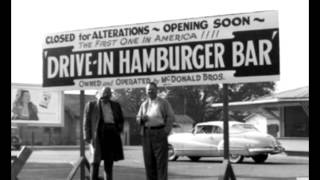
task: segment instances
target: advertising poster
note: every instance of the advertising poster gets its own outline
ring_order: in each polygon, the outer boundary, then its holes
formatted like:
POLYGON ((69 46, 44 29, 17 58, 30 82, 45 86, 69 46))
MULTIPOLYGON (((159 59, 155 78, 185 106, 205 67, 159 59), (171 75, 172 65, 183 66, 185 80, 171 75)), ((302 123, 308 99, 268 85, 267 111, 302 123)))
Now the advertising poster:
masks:
POLYGON ((41 87, 41 85, 16 84, 12 84, 11 89, 11 123, 13 124, 17 123, 22 124, 26 124, 30 126, 64 126, 63 113, 63 91, 56 91, 46 90, 41 87))
POLYGON ((152 80, 160 86, 204 85, 209 84, 250 82, 273 81, 279 80, 280 71, 279 54, 279 42, 278 11, 263 11, 257 12, 185 19, 146 23, 81 30, 49 34, 44 37, 43 46, 43 87, 60 87, 64 89, 95 89, 107 86, 114 88, 143 87, 152 80))

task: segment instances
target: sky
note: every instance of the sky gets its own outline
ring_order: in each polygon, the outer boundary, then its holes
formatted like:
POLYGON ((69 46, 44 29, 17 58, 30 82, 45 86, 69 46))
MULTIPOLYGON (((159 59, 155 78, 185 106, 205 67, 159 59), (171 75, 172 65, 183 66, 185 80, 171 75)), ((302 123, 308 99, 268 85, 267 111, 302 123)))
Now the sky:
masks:
POLYGON ((119 0, 113 1, 99 0, 11 0, 11 83, 38 84, 42 84, 42 43, 45 35, 52 33, 109 26, 141 23, 209 16, 243 13, 258 11, 277 10, 279 14, 280 60, 280 79, 276 84, 276 92, 279 92, 309 85, 309 1, 305 0, 222 0, 199 0, 195 1, 187 0, 182 1, 166 0, 157 1, 147 0, 119 0))

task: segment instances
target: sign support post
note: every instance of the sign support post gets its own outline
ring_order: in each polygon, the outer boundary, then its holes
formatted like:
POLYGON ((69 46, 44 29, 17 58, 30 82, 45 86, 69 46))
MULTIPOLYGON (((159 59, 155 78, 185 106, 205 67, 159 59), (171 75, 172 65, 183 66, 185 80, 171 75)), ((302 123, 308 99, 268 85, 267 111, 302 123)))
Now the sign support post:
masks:
POLYGON ((80 118, 79 122, 80 128, 80 157, 69 174, 67 178, 67 180, 72 180, 75 175, 75 174, 80 167, 80 180, 85 180, 85 167, 89 170, 90 170, 90 166, 88 161, 85 156, 85 143, 83 137, 83 117, 84 111, 85 99, 84 101, 85 95, 84 90, 80 90, 80 118))
POLYGON ((223 120, 224 138, 224 158, 223 163, 224 173, 220 178, 219 176, 219 180, 226 180, 230 179, 232 180, 236 180, 236 178, 232 168, 231 164, 229 160, 229 128, 228 117, 229 113, 228 104, 228 84, 223 84, 223 120))
MULTIPOLYGON (((82 120, 83 122, 84 105, 84 90, 80 90, 80 122, 79 120, 80 126, 80 157, 85 157, 85 150, 83 136, 83 125, 82 120)), ((81 163, 80 172, 80 179, 83 180, 84 180, 85 176, 85 167, 83 163, 81 163)))

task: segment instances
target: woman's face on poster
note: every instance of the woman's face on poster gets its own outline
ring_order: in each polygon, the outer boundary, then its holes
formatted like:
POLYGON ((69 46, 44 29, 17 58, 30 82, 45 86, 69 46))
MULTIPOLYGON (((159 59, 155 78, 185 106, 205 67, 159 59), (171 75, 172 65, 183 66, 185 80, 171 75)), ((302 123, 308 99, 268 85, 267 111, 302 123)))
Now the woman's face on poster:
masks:
POLYGON ((23 92, 22 97, 22 102, 27 103, 30 101, 30 93, 28 92, 23 92))

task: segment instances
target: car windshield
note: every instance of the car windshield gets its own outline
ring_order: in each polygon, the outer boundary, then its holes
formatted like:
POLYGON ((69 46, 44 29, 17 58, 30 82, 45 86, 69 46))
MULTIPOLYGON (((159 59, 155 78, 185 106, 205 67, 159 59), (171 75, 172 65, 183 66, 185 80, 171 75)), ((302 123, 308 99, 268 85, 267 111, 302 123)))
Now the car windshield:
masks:
POLYGON ((196 129, 195 133, 198 134, 210 134, 214 133, 215 134, 219 134, 223 133, 222 128, 218 126, 212 125, 198 125, 196 128, 196 129))
POLYGON ((198 134, 207 134, 212 133, 213 127, 212 126, 202 125, 201 126, 197 126, 195 133, 198 134))
POLYGON ((252 131, 259 131, 253 126, 255 125, 249 124, 236 124, 232 125, 230 129, 230 133, 238 133, 252 131))

